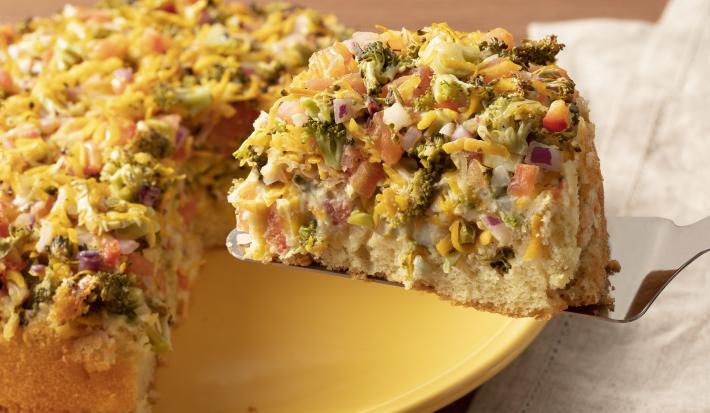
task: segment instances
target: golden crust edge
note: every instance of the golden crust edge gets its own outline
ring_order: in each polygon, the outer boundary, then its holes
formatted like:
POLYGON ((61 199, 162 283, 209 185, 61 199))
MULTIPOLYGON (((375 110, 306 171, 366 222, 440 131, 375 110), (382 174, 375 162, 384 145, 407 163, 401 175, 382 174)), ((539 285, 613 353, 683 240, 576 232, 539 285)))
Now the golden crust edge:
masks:
POLYGON ((126 337, 96 349, 89 348, 91 344, 82 340, 97 333, 71 338, 60 337, 54 334, 48 334, 48 325, 39 321, 28 328, 19 329, 11 340, 0 340, 0 382, 0 412, 15 413, 41 412, 46 413, 82 412, 101 413, 115 413, 144 412, 148 407, 148 394, 156 362, 153 353, 147 344, 142 344, 126 337), (116 356, 112 363, 96 365, 87 360, 75 360, 77 352, 92 351, 117 351, 116 356))

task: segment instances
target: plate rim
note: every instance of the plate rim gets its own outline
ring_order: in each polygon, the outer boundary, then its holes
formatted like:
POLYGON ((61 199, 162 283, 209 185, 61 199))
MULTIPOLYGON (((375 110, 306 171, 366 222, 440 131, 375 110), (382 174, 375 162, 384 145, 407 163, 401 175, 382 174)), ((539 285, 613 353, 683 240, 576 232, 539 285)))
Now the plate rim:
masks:
POLYGON ((396 397, 364 410, 369 413, 394 411, 411 413, 422 412, 430 412, 445 406, 464 396, 487 381, 518 357, 533 341, 547 324, 548 320, 538 320, 531 318, 508 318, 506 322, 495 335, 476 351, 470 354, 460 362, 439 375, 396 397), (481 363, 480 358, 483 353, 486 359, 481 363))

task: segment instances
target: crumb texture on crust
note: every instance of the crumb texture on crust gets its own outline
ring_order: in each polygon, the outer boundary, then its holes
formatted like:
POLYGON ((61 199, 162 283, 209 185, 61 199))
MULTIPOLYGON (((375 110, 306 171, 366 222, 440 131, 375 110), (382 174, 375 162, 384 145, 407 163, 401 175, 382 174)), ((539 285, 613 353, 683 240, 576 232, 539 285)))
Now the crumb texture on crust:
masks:
POLYGON ((66 339, 55 336, 48 336, 39 329, 35 328, 28 331, 19 331, 10 341, 0 341, 0 411, 12 413, 126 413, 146 411, 148 404, 148 390, 155 364, 155 358, 148 346, 131 341, 97 341, 86 337, 66 339), (102 354, 109 354, 110 360, 100 360, 102 354), (87 356, 82 360, 77 359, 79 352, 87 356))

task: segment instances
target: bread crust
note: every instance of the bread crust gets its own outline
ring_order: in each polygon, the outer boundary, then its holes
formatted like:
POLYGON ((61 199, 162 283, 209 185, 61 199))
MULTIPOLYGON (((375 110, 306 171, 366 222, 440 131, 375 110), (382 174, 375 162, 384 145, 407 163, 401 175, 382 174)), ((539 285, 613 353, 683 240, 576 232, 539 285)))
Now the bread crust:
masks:
POLYGON ((151 350, 133 340, 115 341, 110 344, 111 348, 89 348, 98 341, 87 335, 68 339, 48 334, 49 329, 42 323, 36 323, 41 325, 20 329, 10 341, 0 341, 0 412, 17 413, 41 412, 46 413, 124 413, 144 411, 147 407, 147 393, 155 363, 151 350), (110 365, 93 362, 85 357, 81 360, 82 354, 93 353, 100 356, 112 350, 117 351, 115 359, 110 365))
POLYGON ((582 150, 577 154, 579 183, 580 211, 580 226, 578 234, 578 243, 582 249, 577 273, 567 288, 559 293, 569 306, 578 306, 596 304, 610 304, 608 275, 606 269, 610 256, 606 218, 604 212, 604 200, 603 179, 601 173, 599 160, 594 143, 594 125, 581 117, 578 129, 577 141, 582 150))

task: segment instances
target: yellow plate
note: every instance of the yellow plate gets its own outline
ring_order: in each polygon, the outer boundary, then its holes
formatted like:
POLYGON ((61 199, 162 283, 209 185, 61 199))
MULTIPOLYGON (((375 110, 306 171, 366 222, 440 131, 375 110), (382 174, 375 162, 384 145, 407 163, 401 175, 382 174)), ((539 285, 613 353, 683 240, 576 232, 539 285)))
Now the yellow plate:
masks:
POLYGON ((174 351, 158 372, 156 385, 160 397, 155 412, 311 412, 356 412, 431 411, 460 397, 494 375, 522 351, 543 327, 544 323, 529 319, 512 319, 452 305, 431 294, 372 283, 326 276, 312 271, 238 262, 221 251, 208 254, 206 268, 195 288, 189 317, 174 333, 174 351))

